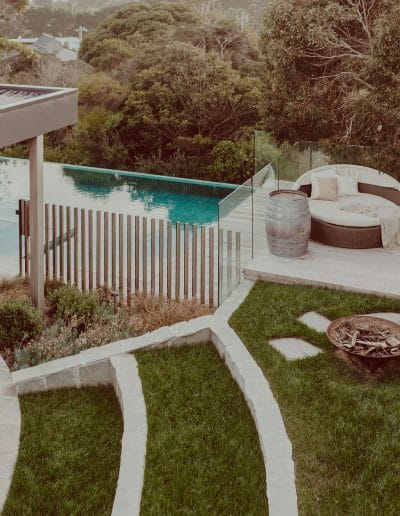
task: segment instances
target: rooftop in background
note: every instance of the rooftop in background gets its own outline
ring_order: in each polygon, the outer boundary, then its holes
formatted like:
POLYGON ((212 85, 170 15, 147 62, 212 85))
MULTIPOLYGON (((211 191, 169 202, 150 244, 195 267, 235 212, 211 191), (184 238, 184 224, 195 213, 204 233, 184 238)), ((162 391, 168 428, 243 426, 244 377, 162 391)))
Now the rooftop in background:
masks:
POLYGON ((8 146, 76 123, 78 117, 77 108, 77 90, 66 88, 54 88, 0 84, 0 148, 8 146))
POLYGON ((31 48, 35 52, 54 55, 63 61, 77 60, 77 53, 79 49, 81 40, 77 37, 54 37, 47 34, 43 34, 38 38, 24 38, 10 39, 10 41, 23 44, 31 48))

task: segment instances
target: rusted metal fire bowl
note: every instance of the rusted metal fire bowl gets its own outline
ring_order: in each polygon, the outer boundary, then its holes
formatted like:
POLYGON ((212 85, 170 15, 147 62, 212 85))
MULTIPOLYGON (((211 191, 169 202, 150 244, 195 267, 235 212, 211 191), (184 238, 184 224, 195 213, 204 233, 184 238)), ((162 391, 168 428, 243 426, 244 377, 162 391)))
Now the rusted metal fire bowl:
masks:
POLYGON ((327 330, 327 335, 330 341, 335 345, 339 352, 339 356, 343 357, 343 353, 347 355, 351 362, 358 367, 365 368, 372 372, 379 368, 386 368, 396 363, 400 365, 400 345, 396 345, 396 341, 400 342, 400 324, 377 317, 363 316, 356 315, 335 320, 329 326, 327 330), (350 345, 357 340, 350 338, 359 332, 356 337, 366 344, 350 345), (375 348, 370 344, 374 342, 382 342, 382 345, 375 348))

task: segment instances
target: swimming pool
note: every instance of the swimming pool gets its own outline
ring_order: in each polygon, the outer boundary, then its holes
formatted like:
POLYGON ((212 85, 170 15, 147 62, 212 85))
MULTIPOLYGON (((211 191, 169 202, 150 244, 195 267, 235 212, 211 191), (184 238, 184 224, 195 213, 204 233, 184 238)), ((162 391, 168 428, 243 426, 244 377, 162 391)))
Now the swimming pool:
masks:
MULTIPOLYGON (((128 172, 46 163, 44 167, 44 196, 47 203, 98 210, 105 210, 185 223, 209 225, 215 223, 218 218, 218 202, 235 189, 236 185, 218 183, 152 175, 133 172, 128 172)), ((0 160, 0 276, 17 274, 18 242, 18 221, 16 211, 19 199, 29 199, 29 163, 25 160, 0 160)))

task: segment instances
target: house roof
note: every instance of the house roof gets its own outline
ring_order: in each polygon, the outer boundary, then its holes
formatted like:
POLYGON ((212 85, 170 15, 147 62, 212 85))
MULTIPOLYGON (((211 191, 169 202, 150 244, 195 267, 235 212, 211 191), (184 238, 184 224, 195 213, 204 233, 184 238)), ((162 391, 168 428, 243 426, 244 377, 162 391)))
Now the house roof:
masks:
POLYGON ((76 123, 78 118, 78 95, 76 89, 64 88, 51 88, 43 87, 0 84, 0 148, 32 138, 76 123))

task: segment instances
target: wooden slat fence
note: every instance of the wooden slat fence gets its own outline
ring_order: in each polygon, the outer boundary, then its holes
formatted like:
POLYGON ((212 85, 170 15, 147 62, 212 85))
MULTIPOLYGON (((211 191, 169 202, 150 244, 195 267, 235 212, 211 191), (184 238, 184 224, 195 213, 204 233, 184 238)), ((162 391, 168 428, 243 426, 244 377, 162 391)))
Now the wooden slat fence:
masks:
MULTIPOLYGON (((123 301, 128 299, 131 294, 140 292, 182 300, 195 299, 204 304, 217 305, 219 296, 225 298, 241 280, 241 262, 240 233, 218 229, 214 227, 184 224, 144 217, 46 204, 45 209, 45 279, 57 279, 85 290, 92 290, 103 286, 111 289, 123 301)), ((19 265, 21 276, 29 276, 29 201, 19 200, 19 265)))

